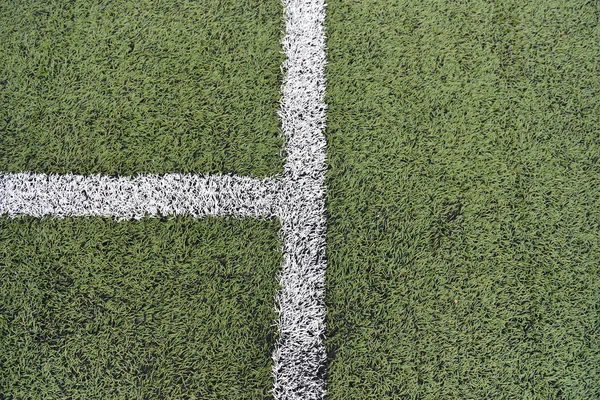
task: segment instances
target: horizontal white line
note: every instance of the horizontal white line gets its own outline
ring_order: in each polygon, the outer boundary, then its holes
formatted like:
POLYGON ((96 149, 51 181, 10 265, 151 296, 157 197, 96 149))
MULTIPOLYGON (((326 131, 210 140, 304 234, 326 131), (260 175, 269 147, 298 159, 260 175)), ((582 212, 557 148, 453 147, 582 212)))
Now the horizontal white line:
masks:
POLYGON ((275 217, 276 202, 282 184, 277 179, 258 179, 228 175, 191 175, 187 174, 141 175, 130 177, 115 177, 95 175, 52 175, 29 173, 2 173, 0 177, 0 214, 7 214, 12 217, 19 215, 67 217, 97 216, 110 217, 118 219, 139 219, 145 216, 170 215, 178 215, 195 217, 214 216, 266 217, 275 217))

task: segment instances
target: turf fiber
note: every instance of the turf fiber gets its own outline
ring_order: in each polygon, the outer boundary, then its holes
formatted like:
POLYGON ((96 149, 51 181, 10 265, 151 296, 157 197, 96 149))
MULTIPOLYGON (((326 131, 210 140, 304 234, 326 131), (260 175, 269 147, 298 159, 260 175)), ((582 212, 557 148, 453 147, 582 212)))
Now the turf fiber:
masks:
MULTIPOLYGON (((499 1, 329 0, 327 18, 328 263, 326 292, 328 369, 328 399, 600 399, 600 3, 596 1, 499 1)), ((121 222, 92 218, 54 220, 0 218, 0 394, 8 398, 136 398, 268 398, 273 337, 275 276, 280 264, 278 224, 272 221, 161 219, 121 222)), ((69 172, 115 174, 190 172, 266 176, 282 170, 281 139, 276 115, 281 79, 281 6, 279 2, 215 1, 108 2, 97 5, 80 0, 71 2, 4 2, 0 13, 0 171, 69 172)))
POLYGON ((271 387, 271 356, 276 335, 274 301, 281 262, 279 224, 275 221, 242 220, 227 218, 197 220, 182 218, 119 222, 98 218, 39 219, 25 217, 16 219, 0 218, 0 382, 0 397, 11 399, 155 399, 163 398, 214 399, 265 399, 271 387))
POLYGON ((327 315, 329 364, 328 399, 600 399, 600 24, 600 3, 593 1, 353 1, 329 0, 327 21, 328 78, 328 226, 327 315))
POLYGON ((283 164, 281 153, 284 140, 279 128, 278 115, 283 56, 280 45, 283 27, 282 6, 278 0, 256 2, 233 0, 185 1, 50 1, 2 1, 0 12, 0 172, 22 172, 100 174, 169 173, 234 173, 262 177, 281 172, 283 164))

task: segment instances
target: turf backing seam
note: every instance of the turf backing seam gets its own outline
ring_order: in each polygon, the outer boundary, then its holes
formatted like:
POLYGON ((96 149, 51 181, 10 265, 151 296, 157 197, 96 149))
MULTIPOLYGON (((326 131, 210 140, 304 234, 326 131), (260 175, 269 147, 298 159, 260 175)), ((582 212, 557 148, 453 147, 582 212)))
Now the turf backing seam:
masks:
POLYGON ((192 175, 176 174, 124 177, 11 173, 0 174, 0 213, 13 217, 20 215, 65 217, 94 216, 112 217, 117 220, 172 215, 205 216, 280 217, 284 237, 283 250, 284 260, 277 302, 279 336, 273 356, 273 394, 275 399, 322 399, 325 395, 325 316, 324 293, 326 261, 325 254, 325 139, 323 131, 325 126, 325 39, 324 32, 325 4, 323 0, 283 0, 286 30, 282 43, 287 58, 283 66, 285 73, 279 114, 286 139, 286 160, 283 176, 261 180, 230 175, 192 175))

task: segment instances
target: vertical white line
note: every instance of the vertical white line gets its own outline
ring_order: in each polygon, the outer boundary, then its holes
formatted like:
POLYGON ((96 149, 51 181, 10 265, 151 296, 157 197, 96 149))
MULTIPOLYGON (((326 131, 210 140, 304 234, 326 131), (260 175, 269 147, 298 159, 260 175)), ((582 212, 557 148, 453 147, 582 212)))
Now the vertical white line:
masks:
POLYGON ((283 189, 280 194, 278 215, 281 219, 284 236, 284 262, 277 302, 279 314, 279 338, 273 356, 274 397, 279 400, 288 399, 323 399, 326 393, 325 382, 326 353, 324 344, 325 326, 325 314, 324 295, 326 260, 325 255, 325 188, 324 183, 326 166, 324 129, 325 125, 325 38, 324 33, 325 5, 324 0, 283 0, 286 26, 286 32, 282 44, 287 58, 284 64, 285 73, 280 114, 282 125, 287 141, 286 146, 287 158, 282 179, 283 189))

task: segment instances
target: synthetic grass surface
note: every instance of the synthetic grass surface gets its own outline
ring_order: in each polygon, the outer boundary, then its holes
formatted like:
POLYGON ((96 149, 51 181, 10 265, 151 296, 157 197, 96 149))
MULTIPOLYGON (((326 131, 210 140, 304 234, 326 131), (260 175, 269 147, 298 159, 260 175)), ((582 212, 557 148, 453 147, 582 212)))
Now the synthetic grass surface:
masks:
MULTIPOLYGON (((440 399, 453 398, 600 399, 600 198, 600 39, 598 2, 352 1, 331 0, 327 9, 328 63, 328 237, 327 306, 329 399, 440 399)), ((281 262, 275 222, 167 219, 120 222, 90 218, 61 220, 1 219, 0 393, 18 398, 103 397, 183 397, 190 392, 209 398, 265 398, 269 389, 274 313, 275 273, 281 262)), ((279 95, 281 9, 278 1, 253 5, 241 2, 83 3, 14 3, 0 4, 0 171, 101 173, 226 172, 263 176, 279 171, 283 162, 275 112, 279 95)))
POLYGON ((327 81, 328 197, 327 344, 329 355, 328 399, 600 399, 600 26, 600 3, 593 1, 353 1, 329 0, 327 12, 327 81))
POLYGON ((181 218, 117 222, 101 218, 41 219, 26 217, 17 219, 0 218, 0 397, 14 399, 140 399, 144 398, 265 399, 272 386, 271 359, 276 333, 274 304, 281 259, 278 221, 238 220, 228 218, 196 220, 181 218))
POLYGON ((126 0, 95 2, 84 0, 48 2, 34 0, 1 2, 0 7, 0 172, 77 173, 81 174, 188 173, 234 173, 262 177, 280 172, 283 165, 281 151, 284 140, 279 128, 278 116, 283 56, 280 43, 283 34, 282 7, 279 0, 252 2, 236 0, 182 1, 130 1, 126 0))

